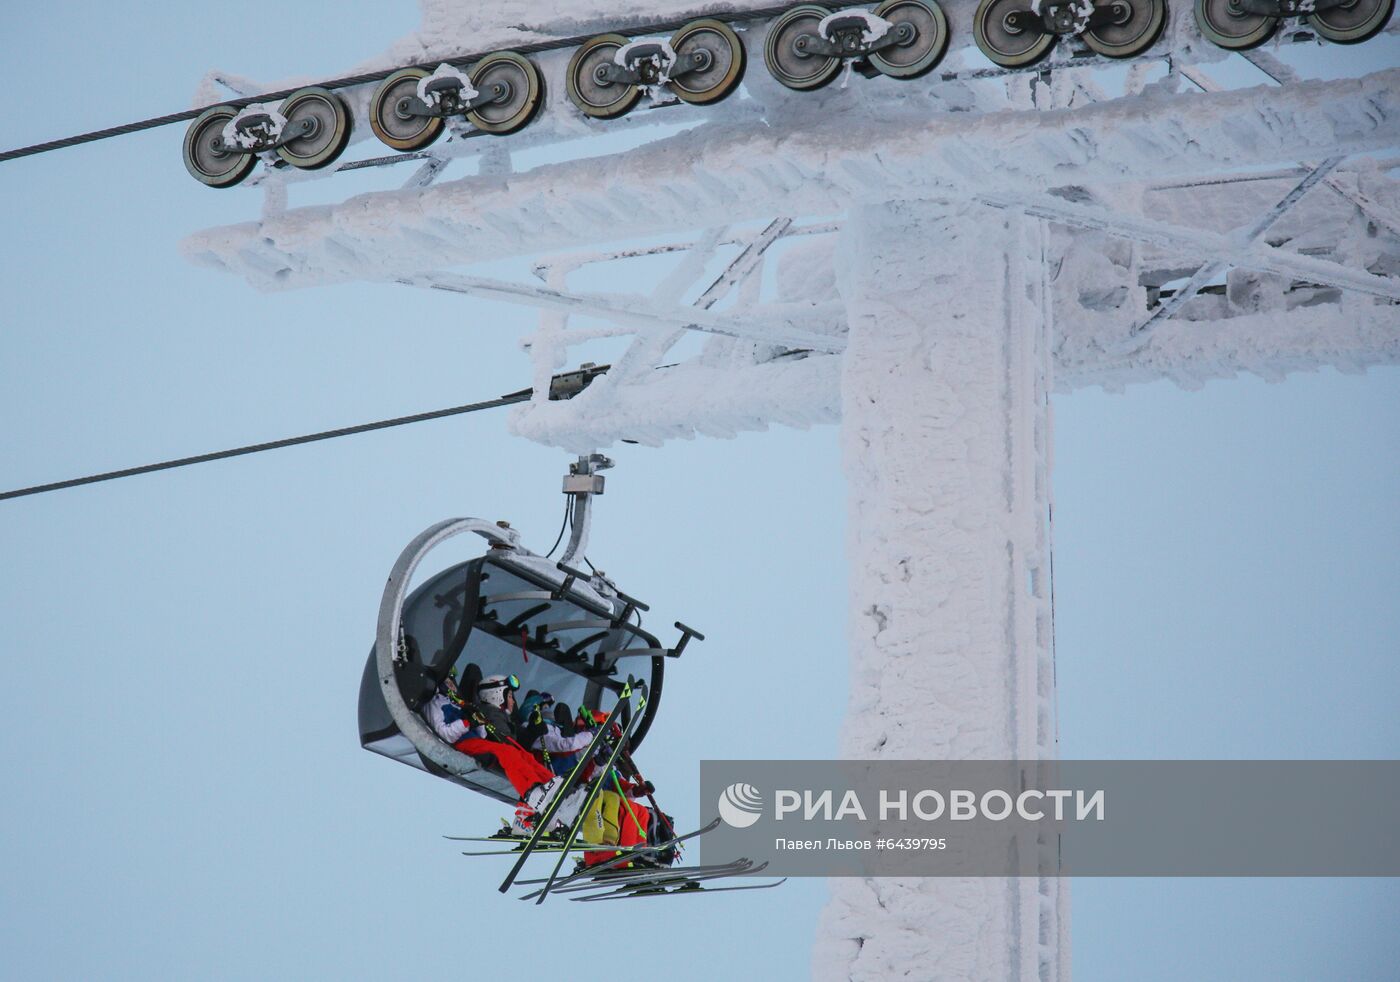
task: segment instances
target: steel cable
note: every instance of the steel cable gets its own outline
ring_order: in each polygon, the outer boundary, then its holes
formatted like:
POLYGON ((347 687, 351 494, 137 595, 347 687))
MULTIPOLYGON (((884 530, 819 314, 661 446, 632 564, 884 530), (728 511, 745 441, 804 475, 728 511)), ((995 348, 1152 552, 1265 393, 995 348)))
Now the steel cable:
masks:
POLYGON ((527 401, 531 395, 528 390, 487 401, 331 430, 199 455, 181 458, 0 493, 0 501, 44 493, 228 458, 299 445, 424 421, 469 413, 527 401))
MULTIPOLYGON (((34 145, 0 152, 0 162, 16 159, 132 133, 192 119, 216 105, 241 108, 257 103, 285 98, 304 86, 236 98, 201 107, 107 128, 34 145)), ((528 54, 580 46, 594 35, 581 35, 519 45, 508 49, 521 54, 528 54)), ((397 71, 398 67, 389 69, 346 76, 318 83, 320 87, 334 90, 382 80, 397 71)), ((714 14, 718 19, 738 21, 764 19, 779 15, 794 5, 783 5, 714 14)), ((649 24, 622 30, 623 34, 638 35, 672 32, 693 21, 694 16, 649 24)), ((406 66, 431 70, 444 63, 463 68, 493 52, 485 51, 406 66)), ((837 8, 855 5, 858 0, 849 0, 828 5, 837 8)))

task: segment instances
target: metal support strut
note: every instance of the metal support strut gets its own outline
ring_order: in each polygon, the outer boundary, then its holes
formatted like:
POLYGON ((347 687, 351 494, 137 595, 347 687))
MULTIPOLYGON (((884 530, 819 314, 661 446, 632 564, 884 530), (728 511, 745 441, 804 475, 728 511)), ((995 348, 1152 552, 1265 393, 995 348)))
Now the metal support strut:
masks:
POLYGON ((294 121, 289 121, 280 114, 257 105, 242 111, 227 124, 223 132, 213 138, 210 145, 215 152, 260 153, 274 150, 295 140, 310 139, 319 131, 319 122, 313 115, 294 121))
POLYGON ((571 525, 570 540, 558 564, 562 567, 582 557, 587 545, 588 532, 591 516, 591 496, 603 494, 604 488, 604 477, 599 472, 614 466, 614 461, 602 454, 580 455, 577 461, 570 465, 569 472, 563 479, 563 493, 574 497, 570 507, 571 525))
POLYGON ((703 48, 687 53, 677 53, 668 42, 660 41, 635 41, 618 50, 613 62, 600 64, 595 71, 595 78, 601 84, 614 84, 655 86, 692 73, 708 70, 714 62, 712 54, 703 48))
POLYGON ((863 11, 841 11, 828 16, 819 23, 817 35, 803 34, 794 40, 794 48, 804 56, 847 58, 861 58, 890 47, 913 43, 917 32, 914 25, 908 22, 893 23, 863 11))
POLYGON ((1097 5, 1071 1, 1072 2, 1051 3, 1040 7, 1039 12, 1032 10, 1020 10, 1009 12, 1004 19, 1005 30, 1013 34, 1029 31, 1034 34, 1065 36, 1076 36, 1092 29, 1112 24, 1125 23, 1131 16, 1131 9, 1126 3, 1118 2, 1097 5))
POLYGON ((1232 14, 1237 10, 1241 14, 1251 14, 1283 18, 1307 16, 1335 8, 1354 5, 1355 0, 1231 0, 1230 7, 1232 14))

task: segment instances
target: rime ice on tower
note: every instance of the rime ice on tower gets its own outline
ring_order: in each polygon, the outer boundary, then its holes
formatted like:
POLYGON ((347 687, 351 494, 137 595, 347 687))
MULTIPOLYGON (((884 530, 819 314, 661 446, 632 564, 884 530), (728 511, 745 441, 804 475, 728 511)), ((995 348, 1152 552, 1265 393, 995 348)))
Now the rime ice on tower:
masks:
MULTIPOLYGON (((672 439, 841 420, 848 487, 852 693, 842 752, 857 757, 1049 757, 1056 753, 1049 561, 1050 392, 1169 378, 1188 388, 1246 371, 1271 379, 1329 364, 1349 370, 1400 360, 1400 187, 1389 167, 1364 157, 1400 142, 1400 70, 1326 82, 1298 80, 1274 55, 1248 54, 1264 88, 1225 92, 1211 75, 1222 45, 1187 4, 914 0, 743 22, 708 3, 505 2, 489 5, 426 2, 423 27, 370 67, 387 69, 575 37, 580 47, 529 52, 545 84, 532 124, 506 139, 441 139, 398 167, 399 187, 316 208, 282 210, 277 194, 308 175, 282 167, 260 176, 270 202, 263 218, 190 236, 187 255, 271 290, 367 279, 504 300, 541 311, 529 348, 536 397, 511 417, 515 433, 581 454, 626 440, 657 447, 672 439), (700 105, 676 97, 676 25, 710 18, 729 24, 750 66, 725 100, 700 105), (627 130, 629 150, 514 171, 510 150, 627 130), (668 274, 629 293, 590 292, 580 271, 642 255, 673 257, 668 274), (549 399, 549 379, 587 359, 591 341, 624 337, 628 348, 573 399, 549 399), (514 255, 532 257, 534 277, 499 280, 470 267, 514 255), (1004 68, 968 68, 972 46, 996 34, 1004 68), (651 111, 612 112, 639 104, 639 85, 668 103, 651 111), (1129 70, 1107 79, 1094 68, 1120 53, 1129 70), (591 61, 574 60, 584 41, 608 36, 591 61), (590 113, 569 83, 604 93, 590 113), (846 66, 865 79, 830 86, 846 66)), ((834 882, 814 964, 820 978, 1068 978, 1066 881, 1048 878, 834 882)), ((1282 41, 1352 16, 1351 41, 1376 27, 1376 2, 1361 0, 1308 19, 1274 16, 1282 41)), ((349 91, 358 120, 371 93, 349 91)), ((1239 20, 1262 2, 1239 0, 1239 20)))

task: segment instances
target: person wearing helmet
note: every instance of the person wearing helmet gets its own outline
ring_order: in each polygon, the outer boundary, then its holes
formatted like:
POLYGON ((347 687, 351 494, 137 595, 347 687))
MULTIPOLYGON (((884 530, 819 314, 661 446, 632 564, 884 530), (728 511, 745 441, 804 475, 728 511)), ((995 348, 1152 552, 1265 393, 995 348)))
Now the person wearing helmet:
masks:
POLYGON ((523 798, 530 789, 553 778, 553 773, 517 742, 505 706, 513 701, 512 687, 519 684, 515 677, 495 675, 483 680, 476 687, 477 701, 469 702, 452 677, 448 677, 424 707, 423 715, 438 737, 461 752, 492 759, 523 798))
MULTIPOLYGON (((510 716, 515 707, 514 693, 519 687, 519 679, 513 675, 491 675, 476 685, 476 701, 467 703, 449 677, 427 708, 427 715, 436 732, 456 749, 477 758, 490 758, 522 797, 511 827, 524 835, 532 830, 536 814, 544 809, 562 786, 563 781, 518 742, 510 716)), ((580 787, 561 804, 555 815, 556 824, 570 824, 579 811, 585 789, 580 787)), ((585 747, 591 735, 583 734, 585 747)))
POLYGON ((493 728, 500 735, 514 739, 515 735, 515 728, 512 717, 516 709, 515 693, 521 683, 515 675, 496 675, 486 676, 478 685, 476 699, 477 706, 489 727, 493 728))

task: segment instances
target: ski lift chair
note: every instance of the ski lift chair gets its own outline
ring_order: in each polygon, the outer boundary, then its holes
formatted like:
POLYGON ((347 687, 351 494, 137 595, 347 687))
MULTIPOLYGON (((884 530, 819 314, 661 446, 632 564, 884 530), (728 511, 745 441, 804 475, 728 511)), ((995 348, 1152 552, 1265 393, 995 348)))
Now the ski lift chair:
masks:
POLYGON ((441 741, 417 712, 452 669, 472 690, 484 675, 516 675, 522 688, 550 692, 557 705, 606 712, 614 706, 629 677, 645 682, 648 700, 631 739, 633 749, 640 745, 659 710, 666 657, 677 657, 697 632, 678 624, 683 634, 675 648, 667 648, 638 625, 647 605, 621 592, 603 577, 560 566, 519 546, 515 531, 476 519, 456 519, 428 528, 405 549, 390 576, 381 607, 377 639, 366 663, 360 691, 359 720, 362 747, 510 804, 519 798, 504 774, 441 741), (465 531, 477 532, 491 542, 486 554, 436 573, 409 594, 407 584, 422 558, 442 540, 465 531))

